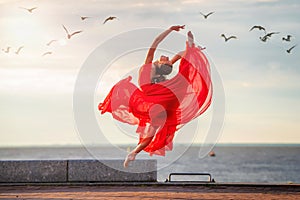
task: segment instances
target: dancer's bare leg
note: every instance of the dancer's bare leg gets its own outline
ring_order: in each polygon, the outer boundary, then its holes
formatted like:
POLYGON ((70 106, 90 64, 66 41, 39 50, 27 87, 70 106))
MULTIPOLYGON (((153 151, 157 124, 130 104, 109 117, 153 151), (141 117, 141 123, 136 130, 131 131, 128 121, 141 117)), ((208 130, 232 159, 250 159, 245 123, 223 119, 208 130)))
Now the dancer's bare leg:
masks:
POLYGON ((130 161, 134 161, 137 154, 142 151, 145 147, 147 147, 151 141, 158 127, 154 127, 150 125, 149 130, 149 132, 147 134, 148 137, 143 140, 143 142, 142 142, 136 146, 136 148, 128 154, 123 164, 125 168, 128 167, 130 161))
POLYGON ((152 138, 153 137, 149 137, 145 139, 144 139, 142 143, 138 144, 136 148, 128 154, 123 164, 125 168, 129 166, 128 165, 130 161, 134 161, 137 154, 141 151, 151 142, 152 138))

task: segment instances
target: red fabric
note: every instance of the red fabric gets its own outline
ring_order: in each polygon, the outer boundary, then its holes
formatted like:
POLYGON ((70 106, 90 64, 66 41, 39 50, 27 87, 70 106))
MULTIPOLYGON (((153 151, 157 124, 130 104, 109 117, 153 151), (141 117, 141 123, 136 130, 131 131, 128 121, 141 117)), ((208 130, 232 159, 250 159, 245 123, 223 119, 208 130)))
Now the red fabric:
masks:
POLYGON ((110 112, 114 118, 122 122, 137 125, 137 132, 140 136, 139 144, 146 138, 147 130, 149 124, 159 127, 150 144, 143 150, 151 154, 164 155, 166 150, 172 150, 172 143, 175 131, 193 119, 197 117, 207 110, 211 103, 212 95, 212 87, 209 62, 200 49, 194 46, 190 47, 187 45, 186 51, 179 65, 179 71, 177 75, 170 79, 156 84, 151 84, 150 76, 152 64, 143 65, 140 70, 139 81, 139 88, 131 82, 131 77, 126 78, 115 84, 103 102, 98 105, 98 109, 103 113, 110 112))

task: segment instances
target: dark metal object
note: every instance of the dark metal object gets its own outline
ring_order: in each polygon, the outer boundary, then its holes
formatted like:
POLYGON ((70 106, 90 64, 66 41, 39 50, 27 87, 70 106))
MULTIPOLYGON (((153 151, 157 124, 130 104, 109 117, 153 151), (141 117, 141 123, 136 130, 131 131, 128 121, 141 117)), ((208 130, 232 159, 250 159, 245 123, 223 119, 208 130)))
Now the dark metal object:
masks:
POLYGON ((206 173, 170 173, 167 180, 165 181, 168 182, 179 182, 177 181, 172 181, 171 177, 174 176, 179 176, 177 175, 182 176, 182 175, 185 176, 189 175, 196 176, 208 176, 209 178, 209 180, 207 181, 196 181, 199 182, 215 182, 211 175, 212 174, 206 173))

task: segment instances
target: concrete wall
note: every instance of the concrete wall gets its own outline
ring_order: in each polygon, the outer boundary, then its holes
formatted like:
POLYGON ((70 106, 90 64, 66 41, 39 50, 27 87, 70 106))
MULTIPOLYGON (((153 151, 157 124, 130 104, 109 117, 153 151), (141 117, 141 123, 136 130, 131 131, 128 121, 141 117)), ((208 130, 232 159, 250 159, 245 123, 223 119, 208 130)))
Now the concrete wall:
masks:
POLYGON ((136 160, 126 169, 123 168, 123 160, 51 160, 11 160, 7 161, 0 161, 0 183, 38 183, 83 182, 121 182, 125 181, 132 182, 150 182, 157 181, 157 160, 136 160))

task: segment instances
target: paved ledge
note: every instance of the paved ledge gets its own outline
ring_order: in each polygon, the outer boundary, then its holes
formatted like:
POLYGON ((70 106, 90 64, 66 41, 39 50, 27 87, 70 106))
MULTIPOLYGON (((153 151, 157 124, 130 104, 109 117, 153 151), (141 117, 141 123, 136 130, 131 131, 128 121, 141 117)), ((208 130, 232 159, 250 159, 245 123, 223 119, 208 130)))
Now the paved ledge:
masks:
POLYGON ((0 161, 0 182, 5 182, 9 183, 18 182, 66 182, 67 180, 66 176, 67 170, 67 161, 63 161, 45 160, 42 161, 38 160, 33 161, 0 161))
POLYGON ((67 183, 78 182, 76 183, 85 182, 153 182, 157 181, 157 160, 136 160, 133 165, 126 169, 123 168, 123 160, 10 160, 0 162, 0 183, 8 184, 10 183, 14 184, 23 183, 67 183))
POLYGON ((123 160, 104 160, 100 161, 96 160, 70 160, 68 163, 68 182, 116 182, 120 181, 127 182, 132 182, 157 181, 157 160, 136 160, 133 165, 124 170, 123 164, 123 160))

